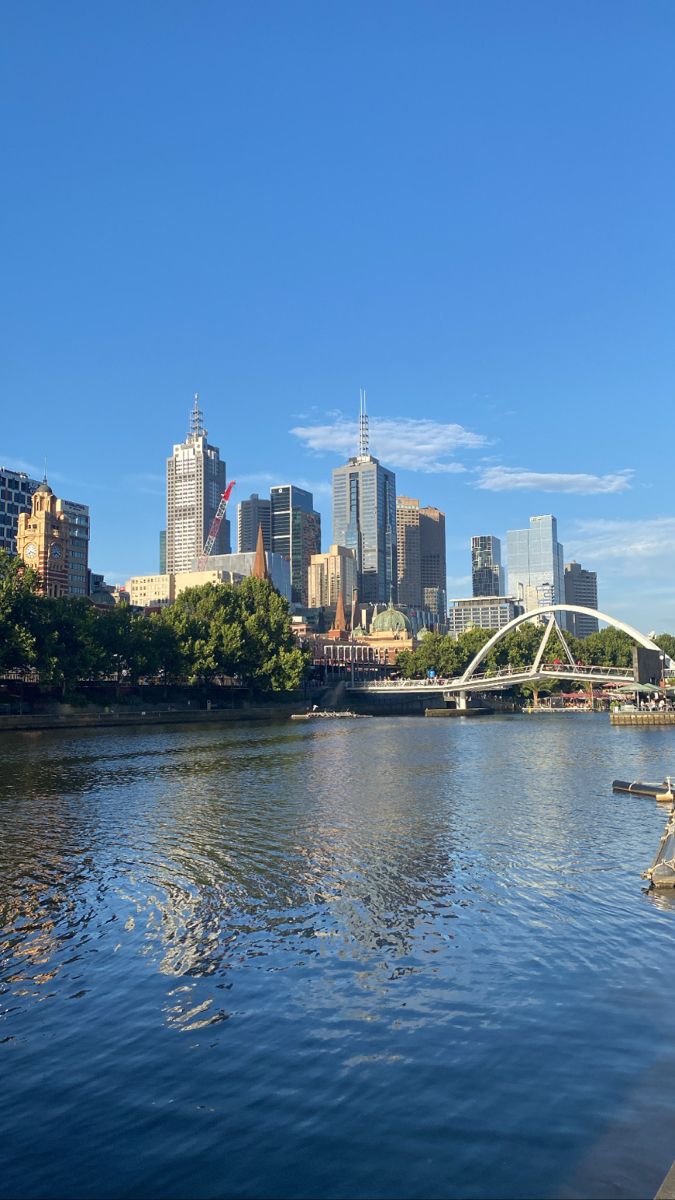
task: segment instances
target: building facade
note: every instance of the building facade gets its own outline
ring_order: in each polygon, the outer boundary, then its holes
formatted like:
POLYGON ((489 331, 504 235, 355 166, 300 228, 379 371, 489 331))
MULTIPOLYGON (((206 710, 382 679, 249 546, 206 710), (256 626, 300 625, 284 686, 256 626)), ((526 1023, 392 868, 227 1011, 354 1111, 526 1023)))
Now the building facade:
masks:
MULTIPOLYGON (((565 564, 564 571, 565 595, 565 602, 569 604, 575 604, 594 609, 598 608, 597 573, 583 568, 576 560, 565 564)), ((568 620, 567 627, 571 633, 578 637, 583 638, 599 631, 599 624, 597 618, 579 614, 567 613, 568 620)))
POLYGON ((272 550, 271 526, 271 501, 267 499, 261 499, 255 492, 246 500, 241 501, 237 507, 237 553, 255 551, 258 537, 258 529, 262 527, 264 548, 267 552, 272 550))
POLYGON ((451 600, 448 610, 447 625, 449 635, 456 637, 473 627, 495 630, 501 629, 524 611, 522 605, 515 602, 512 597, 498 596, 491 596, 451 600))
POLYGON ((62 507, 57 509, 57 498, 45 480, 38 486, 31 499, 31 513, 19 513, 16 539, 18 556, 29 566, 33 567, 40 576, 40 592, 44 595, 55 598, 69 595, 69 548, 70 544, 68 518, 62 507))
POLYGON ((291 596, 292 602, 307 606, 308 570, 312 556, 321 552, 321 523, 320 514, 314 510, 313 494, 292 484, 270 487, 271 520, 271 551, 286 558, 290 564, 291 596))
MULTIPOLYGON (((557 541, 557 519, 549 514, 530 517, 529 528, 520 530, 509 530, 507 536, 508 580, 508 594, 524 604, 526 611, 545 604, 565 602, 563 546, 557 541)), ((562 627, 567 628, 565 614, 560 614, 559 620, 562 627)))
POLYGON ((442 622, 445 618, 447 605, 445 514, 435 507, 428 506, 420 509, 420 560, 422 595, 422 606, 431 612, 442 622))
POLYGON ((420 540, 420 500, 401 495, 396 498, 397 536, 397 599, 399 604, 414 607, 421 607, 423 603, 420 540))
MULTIPOLYGON (((124 584, 132 603, 142 607, 162 607, 173 602, 185 589, 209 583, 226 583, 237 584, 243 579, 253 574, 256 556, 254 552, 210 556, 206 569, 200 570, 132 577, 124 584)), ((267 552, 266 557, 269 576, 275 588, 289 601, 291 596, 290 563, 280 555, 267 552)))
MULTIPOLYGON (((221 497, 226 485, 226 463, 220 459, 219 448, 208 444, 206 431, 196 395, 191 416, 191 428, 184 442, 174 445, 172 455, 167 461, 167 496, 166 571, 172 573, 194 569, 196 559, 200 556, 221 497)), ((214 553, 226 553, 230 551, 229 522, 223 521, 214 545, 214 553)))
POLYGON ((56 512, 65 514, 67 526, 68 551, 67 555, 68 571, 68 594, 72 596, 84 596, 88 594, 89 586, 88 580, 89 572, 88 559, 90 532, 89 506, 66 500, 56 499, 56 512))
POLYGON ((334 469, 332 479, 333 517, 333 542, 354 550, 357 563, 359 598, 366 602, 387 603, 391 597, 396 595, 397 578, 396 515, 396 486, 394 473, 382 466, 376 458, 367 454, 348 459, 347 465, 334 469))
MULTIPOLYGON (((89 591, 88 553, 90 530, 89 506, 72 501, 54 497, 54 510, 59 519, 59 528, 64 541, 60 547, 63 557, 59 567, 65 567, 67 578, 65 590, 47 594, 86 596, 89 591)), ((12 553, 18 552, 18 531, 20 514, 27 516, 32 513, 32 498, 43 485, 21 472, 15 472, 0 468, 0 547, 12 553)), ((49 566, 50 580, 62 575, 62 570, 54 571, 54 564, 47 561, 44 565, 49 566)))
POLYGON ((333 608, 337 603, 338 594, 342 595, 345 610, 349 611, 357 584, 356 556, 353 550, 339 545, 332 545, 326 553, 314 554, 311 559, 308 571, 308 608, 333 608))
POLYGON ((501 560, 501 544, 500 539, 491 535, 479 535, 471 538, 472 578, 472 592, 474 597, 501 596, 504 592, 504 581, 501 560))
POLYGON ((40 481, 32 478, 23 472, 16 471, 0 466, 0 547, 13 554, 18 549, 16 540, 19 514, 31 512, 31 498, 40 485, 40 481))

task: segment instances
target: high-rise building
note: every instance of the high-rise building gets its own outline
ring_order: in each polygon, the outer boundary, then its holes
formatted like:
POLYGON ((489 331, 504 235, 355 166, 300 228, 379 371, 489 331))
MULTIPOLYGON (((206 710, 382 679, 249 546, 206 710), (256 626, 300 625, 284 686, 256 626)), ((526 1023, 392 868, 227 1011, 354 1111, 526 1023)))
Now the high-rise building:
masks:
POLYGON ((503 569, 501 563, 501 543, 499 538, 491 535, 472 536, 471 543, 472 569, 472 591, 474 597, 501 596, 504 591, 503 569))
POLYGON ((435 507, 429 506, 420 509, 420 562, 423 606, 437 615, 441 620, 445 619, 447 604, 446 557, 445 514, 435 507))
POLYGON ((477 627, 496 631, 503 628, 512 620, 523 612, 523 607, 510 597, 500 596, 488 596, 451 600, 448 608, 447 625, 448 632, 451 636, 456 637, 471 628, 477 627))
POLYGON ((166 574, 166 530, 161 530, 159 536, 159 570, 160 574, 166 574))
POLYGON ((312 555, 321 552, 321 525, 320 514, 314 510, 312 493, 293 485, 288 484, 271 487, 270 492, 271 518, 271 550, 287 559, 290 564, 292 602, 307 606, 308 570, 312 555))
POLYGON ((31 499, 31 513, 19 513, 16 539, 18 554, 27 565, 35 568, 41 579, 40 590, 44 595, 54 598, 67 596, 69 592, 69 558, 70 542, 68 517, 62 507, 57 507, 59 502, 45 479, 37 488, 31 499))
POLYGON ((332 545, 326 553, 312 555, 308 572, 308 607, 336 607, 338 595, 342 595, 343 603, 346 609, 350 611, 354 592, 357 587, 356 557, 354 551, 343 546, 332 545))
POLYGON ((397 600, 399 604, 412 607, 422 607, 422 587, 420 545, 420 500, 400 495, 396 499, 397 539, 397 600))
MULTIPOLYGON (((576 560, 564 565, 565 602, 569 604, 575 604, 594 609, 598 608, 597 573, 584 569, 576 560)), ((567 613, 567 629, 577 637, 583 638, 599 631, 599 624, 597 618, 584 615, 567 613)))
MULTIPOLYGON (((167 461, 167 507, 166 570, 170 573, 192 570, 201 553, 226 483, 226 463, 220 459, 219 449, 209 444, 199 405, 199 397, 195 395, 190 431, 184 442, 174 445, 172 455, 167 461)), ((229 553, 229 522, 223 521, 213 548, 213 554, 229 553)))
POLYGON ((67 519, 67 538, 68 544, 66 557, 68 574, 67 594, 73 596, 84 596, 88 594, 88 554, 90 531, 89 506, 66 500, 56 499, 56 513, 64 513, 67 519))
POLYGON ((271 551, 271 501, 267 499, 261 499, 255 492, 246 500, 241 501, 237 507, 237 553, 256 551, 258 529, 262 527, 263 537, 263 544, 265 551, 271 551))
MULTIPOLYGON (((525 605, 526 611, 547 604, 565 602, 563 546, 557 541, 557 519, 551 515, 538 515, 530 518, 529 529, 511 530, 507 532, 508 591, 511 596, 525 605)), ((562 627, 568 628, 564 613, 558 618, 562 627)))
POLYGON ((396 514, 396 476, 369 453, 368 420, 365 404, 365 394, 361 395, 358 454, 348 460, 347 464, 333 470, 332 483, 333 513, 333 542, 354 550, 357 562, 359 600, 368 603, 387 603, 391 597, 396 598, 397 577, 396 514))
POLYGON ((444 620, 446 609, 446 580, 445 515, 435 507, 420 507, 419 500, 399 495, 396 501, 397 527, 397 561, 398 603, 409 607, 426 608, 444 620))
POLYGON ((25 473, 0 466, 0 547, 12 553, 16 553, 16 539, 19 514, 30 512, 32 496, 40 485, 40 481, 30 477, 25 473))

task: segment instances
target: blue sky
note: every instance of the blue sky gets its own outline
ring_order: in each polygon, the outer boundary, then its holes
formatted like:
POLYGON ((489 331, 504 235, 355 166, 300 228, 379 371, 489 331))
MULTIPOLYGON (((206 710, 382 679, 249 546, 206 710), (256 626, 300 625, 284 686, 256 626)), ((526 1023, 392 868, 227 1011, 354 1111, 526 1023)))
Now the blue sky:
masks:
POLYGON ((165 457, 186 432, 192 393, 199 390, 209 432, 239 484, 235 497, 288 480, 313 486, 330 542, 330 471, 345 454, 361 385, 367 388, 375 451, 397 472, 397 489, 447 511, 449 594, 468 594, 469 536, 523 526, 532 513, 555 512, 566 555, 599 572, 600 607, 647 630, 675 629, 672 401, 675 372, 675 154, 675 7, 670 3, 304 3, 47 3, 7 0, 0 49, 0 97, 3 107, 3 253, 0 462, 39 471, 46 454, 54 489, 92 506, 91 565, 115 579, 157 570, 157 534, 163 523, 165 457))

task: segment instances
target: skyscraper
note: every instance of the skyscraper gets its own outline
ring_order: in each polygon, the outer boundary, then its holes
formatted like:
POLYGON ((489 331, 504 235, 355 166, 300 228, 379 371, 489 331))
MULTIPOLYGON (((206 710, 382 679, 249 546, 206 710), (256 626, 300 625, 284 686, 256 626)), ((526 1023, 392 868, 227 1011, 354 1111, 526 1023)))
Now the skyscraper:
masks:
POLYGON ((267 499, 261 499, 255 492, 246 500, 242 500, 237 507, 237 552, 244 552, 255 551, 257 546, 258 528, 262 527, 264 549, 269 552, 272 548, 271 543, 271 501, 267 499))
POLYGON ((332 479, 333 507, 333 543, 354 549, 357 561, 359 601, 385 604, 392 596, 396 599, 397 571, 396 526, 396 486, 394 473, 384 467, 369 452, 368 421, 365 403, 365 393, 361 394, 358 453, 343 466, 334 469, 332 479))
POLYGON ((491 535, 472 536, 471 543, 472 567, 472 592, 474 597, 503 596, 503 572, 501 564, 501 546, 500 539, 491 535))
MULTIPOLYGON (((598 604, 597 581, 597 573, 587 570, 575 561, 565 564, 564 570, 565 602, 569 604, 575 604, 590 608, 597 609, 598 604)), ((567 626, 570 632, 578 637, 583 638, 599 631, 598 619, 581 614, 567 613, 567 626)))
POLYGON ((290 562, 292 602, 307 606, 308 594, 308 569, 312 555, 321 552, 321 525, 320 514, 313 509, 313 494, 292 484, 275 486, 270 489, 271 519, 271 550, 282 555, 290 562))
POLYGON ((445 514, 435 507, 428 506, 420 509, 420 562, 423 606, 433 612, 441 619, 445 620, 447 609, 446 552, 445 523, 445 514))
MULTIPOLYGON (((530 518, 529 529, 507 531, 508 573, 508 594, 524 604, 526 612, 541 605, 565 602, 563 547, 557 540, 557 519, 550 515, 538 515, 530 518)), ((561 626, 568 627, 564 613, 558 617, 561 626)))
POLYGON ((354 551, 341 546, 332 545, 326 553, 312 555, 308 575, 308 607, 333 607, 337 604, 338 594, 342 595, 343 605, 350 610, 357 577, 354 551))
POLYGON ((420 500, 400 495, 396 498, 397 536, 397 600, 399 604, 417 608, 422 607, 422 588, 420 546, 420 500))
MULTIPOLYGON (((226 463, 220 459, 219 449, 209 444, 198 401, 199 397, 195 394, 190 430, 184 442, 174 445, 172 455, 167 461, 167 508, 166 569, 168 573, 193 570, 196 560, 201 553, 226 483, 226 463)), ((223 521, 213 549, 213 554, 222 554, 230 552, 229 522, 223 521)))

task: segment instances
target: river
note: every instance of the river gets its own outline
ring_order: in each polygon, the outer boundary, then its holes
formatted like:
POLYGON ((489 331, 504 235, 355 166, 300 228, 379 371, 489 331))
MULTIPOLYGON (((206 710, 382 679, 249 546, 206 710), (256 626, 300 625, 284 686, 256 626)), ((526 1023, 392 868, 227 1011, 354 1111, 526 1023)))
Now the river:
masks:
POLYGON ((675 766, 671 728, 610 728, 607 716, 544 715, 439 721, 416 718, 2 735, 0 742, 0 1195, 34 1197, 602 1197, 651 1197, 675 1156, 675 898, 647 894, 639 876, 654 855, 666 814, 652 799, 611 795, 612 778, 660 778, 675 766))

